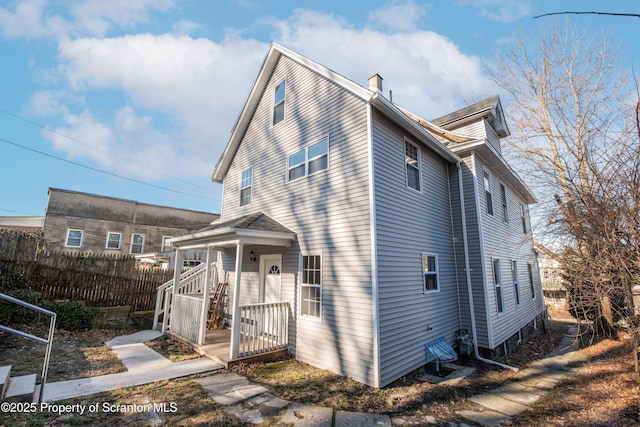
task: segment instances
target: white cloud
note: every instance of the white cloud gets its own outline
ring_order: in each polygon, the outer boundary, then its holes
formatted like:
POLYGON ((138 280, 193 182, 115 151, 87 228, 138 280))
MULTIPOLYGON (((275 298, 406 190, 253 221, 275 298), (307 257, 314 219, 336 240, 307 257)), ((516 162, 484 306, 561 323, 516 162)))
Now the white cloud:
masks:
POLYGON ((172 33, 180 35, 188 35, 203 27, 201 25, 195 22, 187 20, 182 20, 177 22, 172 25, 172 33))
POLYGON ((531 14, 532 8, 529 0, 520 0, 516 1, 510 0, 457 0, 456 4, 463 7, 468 6, 475 7, 478 11, 480 16, 486 17, 493 20, 507 23, 515 21, 531 14))
POLYGON ((374 24, 382 28, 387 28, 391 30, 404 31, 411 31, 417 29, 417 23, 423 18, 428 10, 416 4, 413 0, 410 0, 405 3, 399 4, 397 3, 382 9, 375 10, 369 13, 369 20, 374 24))
POLYGON ((6 8, 0 7, 0 35, 11 38, 25 37, 30 39, 46 36, 59 36, 68 32, 70 28, 69 24, 63 17, 58 14, 45 13, 45 9, 47 4, 46 0, 26 0, 15 4, 13 10, 6 8))
MULTIPOLYGON (((62 38, 58 46, 59 77, 64 83, 62 91, 38 94, 31 103, 43 112, 77 110, 79 104, 84 111, 77 114, 67 113, 65 125, 55 128, 58 132, 99 148, 94 149, 56 135, 46 134, 58 150, 64 151, 76 158, 91 158, 101 166, 125 175, 150 179, 159 177, 157 170, 172 171, 177 175, 205 180, 210 176, 267 51, 267 43, 241 37, 242 32, 230 33, 220 42, 174 34, 137 34, 108 38, 85 37, 76 39, 62 38), (110 114, 108 105, 92 103, 92 99, 104 92, 125 100, 110 114), (135 162, 122 161, 133 157, 135 162)), ((268 19, 261 22, 269 26, 278 42, 366 86, 368 76, 377 72, 384 76, 385 90, 393 89, 394 101, 429 119, 461 107, 461 101, 487 94, 489 83, 483 73, 479 58, 463 54, 450 40, 433 32, 416 29, 388 32, 375 27, 356 28, 340 16, 298 9, 287 19, 268 19)), ((398 16, 410 9, 402 9, 398 16)))

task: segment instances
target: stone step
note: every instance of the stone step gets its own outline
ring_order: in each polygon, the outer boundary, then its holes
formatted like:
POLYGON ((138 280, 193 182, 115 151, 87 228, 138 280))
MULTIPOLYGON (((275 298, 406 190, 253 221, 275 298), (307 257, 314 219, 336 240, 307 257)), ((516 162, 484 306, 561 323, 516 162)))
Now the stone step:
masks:
POLYGON ((36 374, 31 374, 29 375, 19 376, 10 378, 9 385, 6 391, 4 398, 5 401, 14 402, 33 402, 36 385, 36 374))
POLYGON ((10 365, 6 366, 1 366, 0 369, 0 399, 4 398, 5 393, 8 386, 9 382, 11 367, 10 365))

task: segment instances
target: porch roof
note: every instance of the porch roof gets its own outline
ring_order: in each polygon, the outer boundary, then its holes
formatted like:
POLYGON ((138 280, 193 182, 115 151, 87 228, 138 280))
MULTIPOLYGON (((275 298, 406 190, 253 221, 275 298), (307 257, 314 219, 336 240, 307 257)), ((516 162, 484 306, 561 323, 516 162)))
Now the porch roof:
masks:
POLYGON ((232 247, 240 243, 245 244, 252 244, 289 247, 296 234, 283 225, 261 212, 251 214, 221 223, 208 226, 195 232, 168 240, 173 246, 179 249, 202 249, 210 247, 222 248, 227 247, 232 247))

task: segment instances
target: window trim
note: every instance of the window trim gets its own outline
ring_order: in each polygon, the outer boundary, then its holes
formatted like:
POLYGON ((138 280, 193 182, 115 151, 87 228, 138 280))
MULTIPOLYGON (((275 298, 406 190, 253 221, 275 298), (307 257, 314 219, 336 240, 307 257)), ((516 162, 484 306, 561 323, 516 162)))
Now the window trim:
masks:
POLYGON ((299 279, 298 316, 300 318, 317 322, 322 322, 323 314, 323 280, 324 282, 323 265, 324 260, 322 252, 313 252, 303 253, 301 252, 299 256, 299 279), (309 284, 303 282, 304 272, 304 257, 320 257, 320 284, 309 284), (318 316, 311 315, 302 313, 303 299, 303 293, 302 291, 303 287, 315 288, 319 290, 318 316))
POLYGON ((501 181, 500 186, 501 195, 502 203, 503 219, 504 223, 509 223, 508 212, 508 203, 507 196, 506 187, 501 181))
POLYGON ((491 182, 492 180, 490 171, 486 169, 483 170, 484 184, 485 193, 486 213, 492 216, 494 215, 493 203, 492 184, 491 182))
POLYGON ((423 294, 431 294, 440 292, 439 269, 439 265, 438 254, 434 253, 424 252, 421 255, 422 274, 423 284, 423 294), (435 257, 435 272, 426 272, 424 268, 424 256, 429 257, 435 257), (427 274, 431 275, 435 275, 436 281, 436 289, 427 289, 427 283, 426 278, 427 274))
POLYGON ((81 248, 84 242, 84 229, 74 228, 68 228, 66 237, 65 242, 65 247, 76 248, 81 248), (80 232, 80 240, 78 245, 71 245, 69 244, 69 240, 71 232, 80 232))
POLYGON ((281 82, 274 86, 273 92, 272 111, 271 125, 275 126, 282 122, 284 122, 286 118, 286 108, 287 86, 287 82, 285 78, 281 82), (281 101, 276 102, 276 98, 277 92, 279 87, 283 85, 284 83, 284 95, 281 101), (276 122, 276 109, 282 104, 282 119, 276 122))
POLYGON ((404 161, 405 183, 406 188, 417 192, 422 193, 422 176, 421 155, 421 151, 419 146, 407 138, 405 136, 403 147, 404 161), (416 155, 417 167, 410 164, 407 160, 407 145, 413 146, 416 150, 416 155), (408 168, 410 167, 417 169, 417 176, 418 180, 417 185, 418 188, 414 188, 409 185, 409 179, 408 168))
POLYGON ((292 182, 324 172, 330 168, 329 158, 330 148, 330 139, 328 135, 312 143, 307 145, 301 149, 287 155, 287 182, 292 182), (326 141, 326 153, 309 158, 309 149, 314 146, 324 142, 326 141), (309 164, 314 161, 322 158, 326 156, 326 168, 320 169, 309 174, 309 164), (304 152, 305 159, 303 163, 298 163, 291 167, 290 164, 290 158, 295 155, 300 154, 298 153, 304 152), (304 166, 304 172, 302 176, 291 179, 291 170, 296 169, 302 165, 304 166))
POLYGON ((501 272, 500 259, 494 258, 492 261, 493 276, 494 280, 494 285, 496 301, 496 310, 498 315, 501 315, 505 313, 504 298, 503 292, 501 272))
POLYGON ((111 231, 107 233, 107 239, 105 249, 110 250, 120 250, 122 246, 122 233, 120 232, 111 232, 111 231), (110 237, 112 235, 119 235, 118 243, 118 247, 109 247, 110 237))
POLYGON ((252 166, 240 172, 240 180, 239 191, 240 195, 239 204, 240 207, 247 206, 251 204, 252 193, 253 179, 253 170, 252 166), (243 191, 248 189, 249 191, 248 202, 243 204, 243 191), (250 172, 249 180, 249 184, 244 186, 244 176, 245 172, 250 172))
POLYGON ((132 233, 131 238, 130 254, 143 254, 144 252, 144 247, 146 239, 146 238, 145 234, 141 233, 132 233), (142 240, 140 252, 133 252, 134 244, 134 236, 141 236, 142 240))
POLYGON ((514 288, 516 302, 516 306, 520 306, 521 305, 521 301, 519 287, 519 280, 518 275, 517 260, 512 260, 511 263, 511 269, 514 288))

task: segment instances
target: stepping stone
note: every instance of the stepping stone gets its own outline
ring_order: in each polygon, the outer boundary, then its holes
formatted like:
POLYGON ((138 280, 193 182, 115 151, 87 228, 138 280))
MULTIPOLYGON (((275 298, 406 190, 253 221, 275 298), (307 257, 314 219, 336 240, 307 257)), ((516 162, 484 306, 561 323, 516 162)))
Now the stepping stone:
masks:
POLYGON ((282 424, 292 424, 296 427, 331 427, 333 419, 333 412, 332 408, 313 406, 294 403, 286 412, 284 416, 281 419, 282 424))
POLYGON ((464 418, 475 422, 485 427, 495 427, 503 422, 511 419, 511 417, 507 415, 497 412, 489 410, 485 410, 481 412, 478 411, 462 410, 460 411, 456 411, 456 415, 457 414, 464 418))
POLYGON ((358 413, 343 411, 337 411, 335 419, 335 427, 371 427, 375 426, 386 427, 391 427, 391 421, 389 415, 364 413, 358 413))
POLYGON ((527 405, 531 405, 540 399, 546 392, 546 391, 534 388, 524 386, 515 382, 509 381, 502 386, 490 391, 490 393, 497 394, 506 399, 527 405))
POLYGON ((226 373, 195 379, 206 392, 218 403, 224 405, 231 405, 269 391, 265 387, 250 383, 248 379, 233 373, 226 373))
POLYGON ((243 402, 226 408, 225 411, 235 416, 245 423, 255 424, 259 424, 264 422, 266 418, 272 417, 278 414, 284 408, 289 405, 288 401, 280 399, 269 393, 264 393, 243 402))
POLYGON ((503 414, 514 416, 526 411, 531 408, 522 404, 502 397, 496 394, 486 393, 479 395, 473 396, 468 399, 469 400, 484 407, 503 414))

